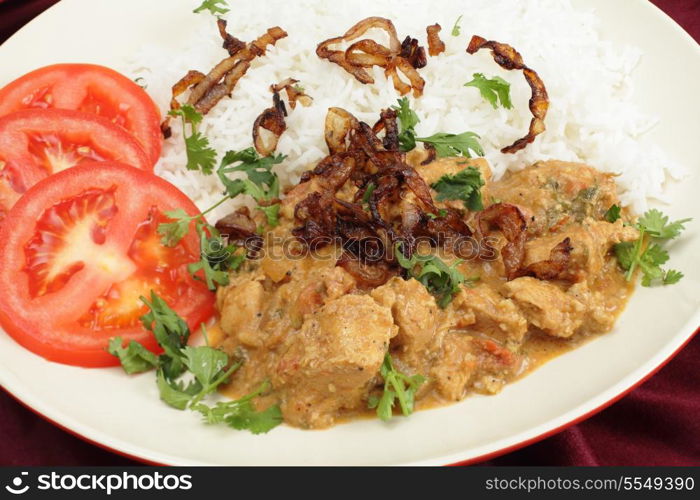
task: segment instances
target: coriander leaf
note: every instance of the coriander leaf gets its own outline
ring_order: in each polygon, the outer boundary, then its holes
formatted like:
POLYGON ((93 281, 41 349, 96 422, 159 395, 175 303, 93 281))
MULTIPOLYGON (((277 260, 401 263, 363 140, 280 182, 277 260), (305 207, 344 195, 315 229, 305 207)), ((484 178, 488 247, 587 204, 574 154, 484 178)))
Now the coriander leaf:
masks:
POLYGON ((381 399, 373 395, 368 402, 368 407, 372 409, 376 408, 378 417, 383 421, 387 421, 392 418, 394 405, 397 400, 403 415, 408 416, 414 411, 415 395, 419 388, 427 380, 424 376, 417 374, 412 376, 408 376, 396 370, 393 365, 392 359, 388 351, 380 368, 380 373, 384 380, 384 387, 381 399))
POLYGON ((416 137, 415 140, 432 145, 436 150, 438 157, 464 156, 470 159, 471 155, 469 151, 473 151, 477 156, 483 156, 484 152, 481 146, 477 140, 479 136, 472 132, 466 132, 459 134, 450 134, 441 132, 428 137, 416 137))
POLYGON ((414 128, 420 121, 417 115, 410 107, 410 103, 408 98, 404 97, 399 99, 398 100, 398 106, 395 105, 391 108, 397 111, 397 118, 399 119, 401 131, 414 128))
POLYGON ((618 205, 614 204, 606 211, 604 215, 604 219, 609 222, 613 223, 620 219, 621 213, 621 209, 618 205))
POLYGON ((372 194, 376 188, 377 186, 375 183, 371 182, 365 187, 365 191, 362 198, 362 203, 364 204, 368 204, 370 200, 372 194))
POLYGON ((401 244, 397 243, 395 250, 395 255, 401 267, 407 270, 409 277, 414 278, 426 287, 430 293, 435 296, 438 306, 445 308, 452 300, 454 295, 458 293, 462 284, 471 285, 480 278, 465 278, 457 268, 461 261, 457 261, 450 267, 437 256, 415 254, 409 259, 404 256, 401 250, 401 244))
POLYGON ((226 286, 229 282, 229 271, 237 269, 247 257, 236 245, 226 243, 216 228, 205 223, 199 221, 195 226, 200 239, 200 260, 189 264, 187 271, 197 279, 206 283, 209 290, 216 291, 217 285, 226 286), (201 270, 203 278, 198 275, 201 270))
POLYGON ((641 263, 646 263, 650 265, 657 266, 663 265, 665 263, 669 260, 669 255, 667 251, 663 249, 659 244, 651 243, 642 254, 641 259, 641 263))
POLYGON ((282 415, 279 406, 272 406, 262 411, 256 411, 251 401, 270 389, 270 384, 266 380, 255 391, 237 400, 218 403, 212 407, 202 404, 193 405, 192 409, 201 413, 207 423, 213 424, 222 423, 239 430, 248 430, 255 434, 265 433, 278 425, 282 422, 282 415))
POLYGON ((226 418, 226 423, 231 427, 238 430, 247 430, 256 435, 266 433, 282 423, 283 419, 281 410, 278 405, 273 405, 262 411, 257 411, 249 404, 244 406, 237 412, 226 418))
POLYGON ((158 366, 158 357, 137 341, 131 340, 127 347, 123 347, 123 341, 121 337, 115 337, 110 340, 108 348, 108 352, 114 356, 118 357, 124 370, 128 374, 132 374, 147 371, 158 366))
POLYGON ((213 171, 216 158, 216 152, 213 148, 209 147, 209 140, 199 132, 195 131, 190 135, 185 137, 185 141, 187 157, 186 169, 191 170, 199 170, 206 175, 210 175, 213 171))
POLYGON ((258 208, 265 213, 270 226, 275 227, 278 223, 279 201, 279 180, 276 174, 272 172, 271 168, 285 159, 285 155, 274 155, 261 158, 253 148, 248 148, 240 151, 229 151, 225 154, 217 171, 219 177, 226 189, 228 196, 232 198, 240 194, 247 194, 254 198, 259 204, 258 208), (244 172, 248 178, 240 179, 232 179, 227 175, 236 172, 244 172))
POLYGON ((175 209, 177 210, 167 211, 163 214, 173 221, 168 223, 160 223, 157 228, 157 232, 162 236, 161 242, 164 246, 171 247, 175 246, 187 235, 192 217, 182 209, 175 209))
POLYGON ((193 13, 199 13, 207 9, 212 15, 224 14, 230 11, 227 4, 226 0, 204 0, 201 5, 194 10, 193 13))
POLYGON ((646 287, 651 286, 655 283, 660 282, 665 285, 677 283, 682 277, 682 273, 674 270, 664 271, 661 266, 669 260, 669 253, 656 243, 649 243, 644 249, 645 239, 645 227, 640 228, 640 237, 637 241, 631 242, 625 242, 615 245, 614 250, 616 257, 621 268, 627 271, 625 276, 628 281, 631 281, 635 269, 639 268, 642 274, 641 284, 646 287))
POLYGON ((198 125, 203 120, 203 115, 196 111, 191 105, 186 104, 179 107, 181 108, 170 110, 168 113, 169 116, 176 117, 181 117, 185 123, 188 123, 192 125, 198 125))
POLYGON ((228 355, 221 350, 206 346, 197 346, 199 347, 185 346, 182 351, 184 356, 184 363, 187 368, 195 377, 200 383, 204 387, 211 385, 228 363, 229 359, 228 355))
POLYGON ((391 108, 397 111, 397 116, 399 123, 399 134, 398 138, 401 152, 406 152, 410 151, 416 147, 415 132, 415 127, 420 121, 416 113, 410 108, 410 104, 408 98, 403 98, 398 99, 398 106, 395 105, 391 108))
POLYGON ((455 22, 451 31, 451 35, 455 37, 459 36, 461 33, 461 29, 459 24, 461 19, 462 19, 463 15, 460 15, 455 22))
POLYGON ((617 258, 620 265, 624 270, 628 270, 631 268, 633 260, 635 259, 635 242, 623 242, 615 245, 614 248, 614 252, 617 258))
POLYGON ((166 376, 163 369, 158 369, 156 377, 156 384, 159 390, 160 397, 164 402, 173 407, 184 411, 193 395, 186 393, 181 386, 176 386, 171 383, 166 376))
POLYGON ((169 116, 180 116, 182 120, 183 133, 186 149, 187 161, 186 168, 189 170, 198 170, 206 175, 210 175, 213 171, 217 154, 215 150, 211 148, 207 137, 197 131, 197 126, 202 120, 202 115, 189 105, 183 105, 179 108, 169 112, 169 116), (190 124, 190 135, 187 135, 187 124, 190 124))
POLYGON ((674 270, 667 270, 663 278, 663 284, 668 285, 678 283, 684 276, 682 272, 674 270))
POLYGON ((665 215, 660 211, 656 209, 651 209, 639 218, 637 226, 644 229, 645 233, 654 238, 664 240, 669 239, 673 239, 679 236, 683 229, 685 224, 693 219, 689 218, 683 219, 669 223, 669 217, 665 215))
POLYGON ((510 84, 505 80, 498 76, 488 79, 481 73, 473 73, 473 80, 465 84, 465 86, 477 88, 480 92, 482 97, 486 100, 496 109, 499 102, 501 106, 507 109, 512 109, 512 103, 510 97, 510 84))
POLYGON ((438 193, 436 201, 455 200, 462 200, 466 209, 474 211, 483 210, 483 204, 480 189, 485 183, 478 168, 470 166, 454 175, 446 174, 441 177, 434 183, 430 186, 438 193))
POLYGON ((161 243, 166 246, 171 247, 176 246, 189 231, 189 223, 193 220, 205 221, 203 216, 212 211, 231 198, 225 195, 223 198, 199 214, 191 216, 182 209, 178 209, 164 212, 167 217, 173 221, 168 223, 160 223, 157 228, 157 232, 162 236, 161 243))
POLYGON ((280 203, 275 203, 268 206, 259 205, 257 208, 265 214, 267 222, 270 227, 276 227, 279 223, 279 217, 280 203))
POLYGON ((232 374, 241 366, 241 362, 233 363, 227 370, 226 367, 229 363, 229 356, 222 351, 208 346, 200 346, 196 347, 186 347, 183 349, 184 359, 184 363, 189 372, 193 374, 197 383, 198 391, 191 400, 190 404, 194 406, 206 395, 214 391, 223 383, 227 382, 232 374))
POLYGON ((150 311, 140 318, 145 329, 154 333, 157 343, 164 349, 164 354, 160 356, 162 366, 169 377, 175 377, 182 373, 185 367, 181 360, 182 348, 186 345, 190 335, 188 324, 174 312, 163 299, 158 296, 155 292, 151 291, 150 302, 142 296, 140 300, 149 307, 150 311))

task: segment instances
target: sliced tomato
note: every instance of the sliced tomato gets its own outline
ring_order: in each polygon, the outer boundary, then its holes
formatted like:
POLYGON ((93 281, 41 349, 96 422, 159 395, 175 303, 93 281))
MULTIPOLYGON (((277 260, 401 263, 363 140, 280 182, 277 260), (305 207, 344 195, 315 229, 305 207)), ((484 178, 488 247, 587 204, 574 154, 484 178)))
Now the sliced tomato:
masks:
POLYGON ((0 325, 18 342, 33 352, 53 361, 88 367, 115 365, 118 361, 105 350, 111 337, 121 336, 125 341, 134 340, 157 352, 157 345, 151 333, 144 329, 138 318, 148 311, 139 298, 155 290, 193 329, 213 315, 214 295, 199 281, 194 280, 186 269, 189 262, 199 261, 199 240, 193 227, 182 241, 173 248, 163 246, 156 231, 158 224, 167 219, 163 212, 180 208, 192 216, 199 213, 195 205, 173 185, 151 173, 120 164, 102 162, 75 167, 49 177, 29 189, 8 214, 0 232, 0 325))
POLYGON ((51 108, 75 110, 99 115, 128 131, 136 137, 148 155, 153 165, 159 159, 162 143, 162 135, 160 129, 160 114, 158 108, 146 92, 132 80, 109 68, 90 64, 58 64, 41 68, 28 73, 0 89, 0 116, 24 109, 47 109, 51 108))
POLYGON ((75 111, 51 109, 47 110, 23 110, 0 118, 0 223, 4 214, 28 188, 47 176, 85 162, 106 161, 117 161, 145 170, 152 170, 152 165, 140 144, 130 134, 103 118, 75 111))

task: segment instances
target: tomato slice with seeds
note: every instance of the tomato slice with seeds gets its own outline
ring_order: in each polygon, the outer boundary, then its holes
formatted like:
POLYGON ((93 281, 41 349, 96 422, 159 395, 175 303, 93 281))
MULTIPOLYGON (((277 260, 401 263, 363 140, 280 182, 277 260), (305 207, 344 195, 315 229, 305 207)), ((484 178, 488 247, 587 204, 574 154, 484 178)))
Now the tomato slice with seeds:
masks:
POLYGON ((56 64, 32 71, 8 84, 0 90, 0 116, 24 109, 47 109, 51 108, 75 110, 98 115, 127 130, 140 142, 153 164, 159 159, 162 143, 162 135, 160 129, 160 112, 150 96, 138 85, 130 79, 107 67, 89 64, 56 64))
POLYGON ((27 189, 49 175, 86 162, 105 161, 117 161, 145 170, 152 170, 151 162, 139 143, 127 132, 102 118, 75 111, 51 109, 19 111, 0 118, 0 223, 4 215, 27 189))
POLYGON ((202 282, 193 279, 187 270, 187 264, 199 260, 199 240, 193 226, 182 241, 173 248, 163 246, 157 233, 158 224, 166 220, 165 212, 181 208, 191 215, 200 213, 195 205, 173 185, 151 173, 113 162, 101 162, 83 165, 60 172, 37 183, 11 209, 0 231, 0 325, 18 342, 33 352, 53 361, 86 367, 117 365, 119 360, 105 352, 110 338, 120 336, 126 341, 135 340, 157 353, 157 344, 152 334, 144 329, 139 318, 148 311, 139 298, 155 291, 194 329, 214 313, 214 296, 202 282))

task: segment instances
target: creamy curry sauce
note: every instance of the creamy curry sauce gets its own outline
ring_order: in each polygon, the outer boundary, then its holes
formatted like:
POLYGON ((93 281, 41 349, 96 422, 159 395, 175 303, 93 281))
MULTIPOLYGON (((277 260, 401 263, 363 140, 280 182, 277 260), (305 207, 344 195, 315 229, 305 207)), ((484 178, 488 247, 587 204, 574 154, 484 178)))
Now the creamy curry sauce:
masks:
MULTIPOLYGON (((280 225, 266 235, 266 250, 261 259, 249 260, 231 276, 231 284, 218 290, 221 333, 215 335, 215 345, 246 361, 222 392, 236 398, 255 389, 262 380, 271 380, 273 390, 259 402, 262 406, 279 403, 286 423, 303 428, 323 428, 345 419, 366 415, 368 396, 380 393, 384 384, 378 371, 388 349, 396 368, 408 375, 419 373, 428 378, 415 398, 418 409, 461 400, 471 393, 494 394, 509 382, 593 336, 610 330, 634 289, 621 272, 611 251, 613 244, 638 238, 636 229, 623 225, 623 221, 607 222, 603 216, 610 206, 619 203, 613 178, 585 165, 555 161, 539 162, 493 183, 487 161, 480 159, 448 158, 420 166, 421 155, 410 153, 407 158, 429 185, 445 174, 455 174, 468 165, 478 167, 487 184, 481 189, 485 206, 500 201, 517 205, 528 221, 526 264, 546 259, 553 247, 568 236, 572 246, 569 267, 573 280, 548 281, 526 276, 507 281, 499 252, 492 260, 470 259, 458 265, 464 276, 480 278, 471 286, 463 286, 446 308, 441 309, 426 288, 414 279, 405 280, 398 276, 371 290, 358 288, 354 278, 336 263, 337 248, 322 247, 315 257, 304 256, 302 245, 291 238, 296 203, 314 189, 312 181, 294 187, 283 200, 280 225), (285 242, 286 256, 276 239, 285 242)), ((439 255, 448 263, 457 260, 443 249, 439 255)), ((495 230, 496 250, 506 242, 495 230)), ((473 226, 473 213, 466 212, 465 221, 473 226)), ((461 209, 461 201, 446 203, 461 209)))

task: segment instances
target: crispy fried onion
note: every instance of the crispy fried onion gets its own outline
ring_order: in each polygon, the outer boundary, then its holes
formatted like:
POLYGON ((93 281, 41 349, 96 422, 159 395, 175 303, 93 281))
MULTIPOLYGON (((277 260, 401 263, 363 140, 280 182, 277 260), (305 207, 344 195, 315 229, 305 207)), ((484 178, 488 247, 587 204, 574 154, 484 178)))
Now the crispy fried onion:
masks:
POLYGON ((408 36, 401 44, 397 35, 395 27, 389 19, 378 17, 369 17, 352 26, 344 35, 326 40, 318 44, 316 51, 318 57, 339 65, 363 84, 374 84, 374 79, 366 69, 375 66, 384 68, 386 76, 391 78, 396 90, 405 95, 412 90, 415 97, 421 97, 425 83, 417 70, 425 66, 427 62, 424 48, 418 45, 418 41, 408 36), (372 28, 376 28, 386 31, 389 40, 388 47, 368 38, 355 41, 372 28), (345 51, 330 47, 344 42, 352 42, 345 51), (408 84, 400 77, 399 72, 408 80, 408 84))
MULTIPOLYGON (((190 71, 172 87, 172 98, 170 104, 171 109, 177 109, 181 106, 177 98, 190 88, 191 90, 186 103, 194 107, 196 111, 202 114, 208 113, 223 97, 231 94, 240 78, 244 76, 255 58, 264 55, 268 46, 275 45, 277 41, 287 36, 286 32, 278 27, 269 28, 265 33, 251 43, 246 44, 226 32, 226 21, 218 18, 217 23, 219 32, 223 40, 223 46, 230 56, 220 61, 207 75, 197 71, 190 71)), ((166 118, 161 127, 165 136, 169 136, 169 120, 166 118)))
POLYGON ((239 244, 245 247, 250 258, 255 257, 263 246, 263 237, 257 233, 257 226, 251 217, 248 207, 242 207, 219 220, 215 226, 219 233, 231 243, 239 244))
POLYGON ((464 245, 464 240, 469 240, 472 233, 457 210, 449 208, 436 217, 438 210, 432 198, 429 187, 415 169, 406 163, 405 156, 398 148, 396 114, 394 110, 384 110, 374 128, 356 119, 352 114, 341 108, 330 108, 326 117, 325 137, 330 153, 313 169, 302 176, 301 183, 313 181, 314 190, 296 205, 294 214, 297 225, 292 232, 298 240, 313 248, 334 243, 342 243, 343 253, 338 263, 356 278, 360 286, 375 287, 400 271, 393 253, 396 243, 401 242, 404 254, 411 256, 420 241, 448 245, 463 258, 474 257, 476 252, 471 245, 464 245), (355 186, 356 190, 350 202, 338 197, 338 192, 347 185, 355 186), (381 132, 385 133, 383 140, 376 135, 381 132))
POLYGON ((284 89, 290 106, 293 111, 296 107, 297 102, 301 103, 303 107, 308 107, 312 104, 313 98, 307 95, 304 91, 298 84, 298 80, 292 78, 288 78, 277 84, 271 86, 271 91, 274 92, 281 93, 284 89))
POLYGON ((475 34, 468 45, 467 52, 472 55, 482 48, 490 49, 496 63, 507 70, 522 70, 526 80, 531 88, 532 94, 528 104, 533 117, 531 121, 527 135, 517 140, 512 145, 502 148, 501 153, 515 153, 534 141, 535 137, 545 131, 545 119, 549 104, 548 95, 544 83, 535 71, 525 65, 521 56, 512 46, 494 41, 489 41, 475 34))
POLYGON ((445 43, 440 39, 439 34, 441 30, 440 24, 436 23, 437 24, 431 25, 426 28, 428 44, 428 51, 430 56, 436 56, 445 51, 445 43))
POLYGON ((483 256, 492 249, 485 239, 485 235, 490 232, 491 228, 496 227, 501 231, 507 242, 500 250, 508 280, 516 278, 525 258, 525 249, 527 224, 523 214, 517 206, 505 203, 498 203, 488 207, 477 215, 476 220, 477 226, 476 230, 483 256))
POLYGON ((552 249, 549 259, 537 262, 524 267, 525 253, 525 244, 527 240, 527 227, 526 220, 519 208, 514 205, 503 203, 498 203, 488 207, 477 215, 476 220, 477 225, 476 236, 479 242, 483 257, 493 249, 485 239, 485 235, 494 227, 499 229, 508 242, 500 250, 508 281, 523 276, 532 276, 542 280, 561 279, 569 279, 568 268, 570 254, 573 249, 570 243, 570 238, 566 238, 552 249))
POLYGON ((270 90, 273 95, 273 106, 264 110, 256 119, 253 125, 253 141, 255 149, 263 156, 267 156, 273 153, 276 149, 279 139, 286 129, 286 124, 285 119, 288 115, 285 103, 280 96, 280 92, 285 91, 291 108, 295 110, 297 101, 306 107, 311 104, 312 98, 307 95, 300 89, 296 87, 298 80, 288 78, 279 83, 271 85, 270 90))
POLYGON ((554 247, 550 252, 549 259, 533 263, 518 272, 518 276, 532 276, 542 280, 565 279, 577 278, 570 275, 568 267, 571 252, 573 249, 569 236, 554 247))
POLYGON ((252 131, 254 147, 259 154, 263 156, 270 156, 276 149, 279 139, 286 129, 286 125, 285 118, 287 115, 286 107, 278 92, 273 90, 273 106, 264 110, 256 119, 254 122, 252 131))

